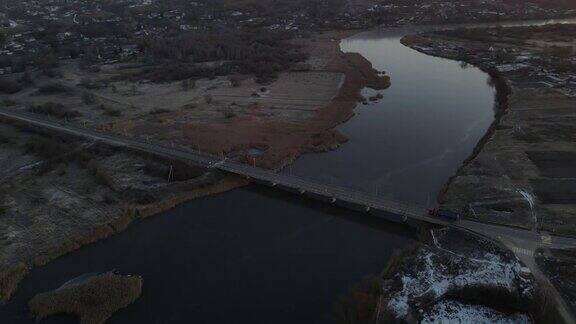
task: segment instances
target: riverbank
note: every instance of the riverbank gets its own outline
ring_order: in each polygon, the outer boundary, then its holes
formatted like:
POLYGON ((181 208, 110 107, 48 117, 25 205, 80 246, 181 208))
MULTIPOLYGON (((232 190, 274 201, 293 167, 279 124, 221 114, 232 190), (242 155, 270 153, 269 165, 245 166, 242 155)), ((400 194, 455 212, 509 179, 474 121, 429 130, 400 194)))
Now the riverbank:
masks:
POLYGON ((39 322, 49 316, 61 314, 72 314, 77 316, 81 324, 103 324, 117 311, 128 306, 140 297, 142 290, 143 281, 141 277, 129 275, 119 275, 112 272, 97 275, 75 282, 68 282, 54 291, 46 292, 37 295, 30 301, 29 306, 32 312, 36 317, 36 321, 39 322))
POLYGON ((390 86, 390 78, 373 69, 370 62, 357 53, 342 53, 339 42, 359 31, 315 33, 308 38, 300 38, 289 41, 310 57, 300 67, 300 71, 281 72, 277 80, 268 85, 258 85, 248 78, 236 87, 230 87, 222 82, 210 83, 205 94, 213 98, 206 108, 206 103, 197 103, 196 109, 219 109, 223 106, 231 107, 229 118, 221 119, 203 116, 190 117, 188 112, 163 115, 162 124, 152 123, 147 119, 138 119, 113 125, 114 129, 125 129, 141 136, 172 140, 179 144, 200 149, 218 155, 222 154, 231 157, 240 157, 247 162, 264 168, 279 169, 291 163, 303 153, 330 151, 337 148, 348 139, 335 128, 353 116, 353 111, 359 101, 365 100, 360 91, 366 87, 382 91, 390 86), (187 120, 186 125, 181 125, 181 120, 187 120), (327 84, 328 79, 335 81, 327 84))
MULTIPOLYGON (((214 154, 247 161, 265 168, 281 168, 305 152, 320 152, 336 148, 347 139, 333 128, 351 117, 358 101, 364 100, 359 94, 364 87, 381 90, 390 86, 390 78, 372 68, 371 63, 360 55, 341 52, 340 41, 359 31, 319 33, 286 41, 286 45, 308 59, 291 67, 274 73, 277 77, 264 82, 253 76, 235 74, 178 81, 157 82, 148 74, 146 65, 125 63, 103 64, 89 70, 81 69, 75 60, 64 62, 59 68, 60 78, 51 78, 36 72, 31 72, 34 81, 17 93, 4 95, 2 99, 13 109, 53 115, 57 118, 67 118, 86 126, 130 136, 189 147, 214 154)), ((216 61, 204 64, 217 66, 224 62, 216 61)), ((269 66, 276 71, 279 67, 269 66)))
MULTIPOLYGON (((544 247, 549 233, 570 236, 576 235, 574 189, 576 146, 574 116, 576 80, 570 79, 576 69, 576 61, 571 58, 576 48, 573 36, 575 25, 552 25, 541 27, 522 27, 516 28, 457 30, 422 34, 404 39, 408 46, 427 54, 458 60, 480 67, 508 84, 510 93, 497 113, 497 121, 471 157, 467 160, 448 184, 440 199, 444 207, 463 211, 466 218, 478 221, 535 230, 541 234, 544 247)), ((569 302, 573 292, 570 288, 574 283, 573 272, 545 269, 551 264, 573 264, 572 252, 558 253, 544 248, 539 251, 536 260, 546 260, 539 264, 554 283, 555 287, 569 302)), ((567 303, 568 307, 574 308, 573 303, 567 303)), ((500 99, 507 91, 501 91, 500 99)))
POLYGON ((0 199, 1 212, 0 227, 0 301, 7 302, 29 270, 34 267, 42 266, 59 257, 72 252, 84 246, 122 232, 132 223, 171 208, 188 200, 226 191, 246 183, 246 181, 175 161, 170 161, 100 144, 90 143, 78 139, 64 138, 56 134, 20 125, 10 125, 2 124, 0 130, 2 158, 0 164, 11 166, 1 175, 0 188, 3 194, 0 199))
POLYGON ((382 293, 378 308, 375 314, 377 323, 388 323, 402 321, 422 323, 450 322, 466 320, 472 322, 496 322, 530 323, 532 318, 539 315, 534 311, 533 278, 522 277, 520 263, 513 255, 491 242, 468 233, 447 229, 432 229, 429 233, 429 239, 414 247, 406 250, 392 258, 381 276, 382 293))
MULTIPOLYGON (((203 170, 195 170, 193 175, 178 176, 189 168, 174 161, 158 161, 153 158, 100 145, 95 150, 90 143, 60 138, 57 134, 48 134, 24 128, 8 126, 2 128, 2 149, 6 154, 2 162, 14 168, 14 164, 19 164, 18 172, 6 175, 3 181, 2 213, 5 224, 2 228, 2 252, 0 256, 0 298, 6 303, 31 267, 43 265, 80 247, 122 232, 134 221, 165 211, 189 200, 229 190, 246 184, 245 180, 216 174, 203 170), (45 148, 29 145, 42 135, 45 148), (50 206, 38 205, 37 200, 50 202, 50 206), (20 219, 22 214, 27 215, 25 220, 14 223, 13 219, 20 219), (90 147, 87 154, 83 154, 84 147, 90 147)), ((257 157, 259 167, 281 167, 305 152, 316 152, 337 148, 346 138, 333 128, 353 116, 353 109, 361 99, 360 92, 366 86, 382 90, 390 85, 389 78, 375 71, 367 60, 357 54, 343 54, 339 47, 340 39, 350 36, 351 32, 323 33, 313 38, 293 41, 310 52, 311 72, 302 72, 306 77, 314 73, 343 76, 339 84, 335 84, 334 97, 325 105, 320 107, 308 118, 304 112, 303 124, 278 120, 278 115, 264 120, 256 131, 261 136, 268 133, 265 145, 255 145, 265 153, 257 157)), ((210 138, 199 136, 204 142, 186 143, 194 147, 200 147, 213 153, 226 151, 222 145, 231 138, 240 141, 247 141, 246 137, 238 136, 238 132, 246 132, 246 136, 253 134, 254 129, 245 129, 246 124, 233 122, 218 131, 198 128, 226 139, 219 143, 215 135, 210 138)), ((105 126, 99 121, 99 127, 111 130, 134 131, 138 122, 130 118, 131 127, 105 126)), ((130 133, 134 136, 145 136, 144 133, 130 133)), ((74 100, 67 95, 62 100, 74 100)), ((166 140, 165 134, 155 134, 166 140)), ((13 109, 19 109, 20 102, 13 109)), ((199 135, 186 133, 186 136, 199 135)))
MULTIPOLYGON (((544 52, 551 41, 546 38, 552 31, 558 35, 556 27, 541 27, 542 32, 534 35, 532 40, 519 39, 520 44, 510 45, 457 37, 440 33, 423 35, 404 39, 409 46, 426 53, 464 61, 479 66, 497 77, 495 85, 500 92, 497 120, 483 141, 450 182, 439 201, 449 207, 466 211, 466 217, 477 220, 552 232, 563 235, 575 235, 576 231, 572 219, 575 213, 573 201, 569 198, 572 193, 570 178, 574 172, 571 162, 576 151, 575 139, 570 135, 573 131, 570 110, 576 103, 576 99, 570 96, 571 86, 569 81, 555 86, 550 85, 546 80, 562 79, 559 72, 545 62, 555 58, 544 52), (539 65, 539 70, 545 70, 546 75, 531 75, 527 70, 539 65), (509 58, 504 62, 497 62, 494 56, 507 51, 509 58), (503 80, 510 86, 499 86, 503 80), (515 62, 520 57, 521 62, 515 62)), ((512 33, 520 33, 517 28, 512 33)), ((530 28, 530 32, 534 33, 534 28, 530 28)))

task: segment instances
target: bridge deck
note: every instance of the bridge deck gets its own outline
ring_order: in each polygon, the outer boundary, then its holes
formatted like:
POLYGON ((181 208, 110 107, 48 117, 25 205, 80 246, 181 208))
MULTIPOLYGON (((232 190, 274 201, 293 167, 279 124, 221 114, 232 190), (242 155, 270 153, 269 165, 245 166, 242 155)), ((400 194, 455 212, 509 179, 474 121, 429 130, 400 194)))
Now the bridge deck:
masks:
POLYGON ((52 130, 92 140, 105 142, 112 145, 128 147, 137 150, 217 169, 251 179, 264 184, 291 189, 296 192, 312 194, 318 197, 323 197, 333 202, 344 202, 359 206, 374 213, 379 211, 393 214, 405 219, 407 218, 442 225, 450 224, 443 220, 428 216, 425 208, 383 198, 363 192, 351 190, 346 188, 322 184, 295 176, 280 173, 248 165, 222 159, 216 156, 190 149, 136 138, 101 132, 93 129, 78 126, 71 123, 39 117, 38 115, 24 112, 18 112, 0 108, 0 116, 32 124, 52 130))

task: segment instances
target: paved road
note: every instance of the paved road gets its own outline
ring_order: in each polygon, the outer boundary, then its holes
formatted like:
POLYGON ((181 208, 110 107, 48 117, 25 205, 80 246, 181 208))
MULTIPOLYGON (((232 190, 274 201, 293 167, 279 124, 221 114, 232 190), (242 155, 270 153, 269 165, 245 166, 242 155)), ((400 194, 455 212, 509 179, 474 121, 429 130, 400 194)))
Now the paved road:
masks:
POLYGON ((330 199, 334 202, 339 201, 348 202, 363 209, 387 212, 417 220, 439 225, 464 229, 499 240, 514 241, 519 248, 529 246, 555 248, 576 248, 576 239, 548 235, 544 236, 536 232, 522 229, 463 220, 458 222, 451 222, 428 216, 426 208, 386 199, 367 193, 319 183, 295 176, 278 173, 268 170, 223 159, 217 156, 186 148, 103 132, 54 119, 49 119, 39 115, 25 112, 18 112, 0 107, 0 116, 19 121, 51 130, 117 146, 121 146, 174 159, 190 162, 203 166, 217 169, 241 176, 253 179, 271 186, 278 186, 298 191, 303 194, 312 194, 330 199))
POLYGON ((241 176, 250 178, 272 186, 281 186, 308 194, 313 194, 337 201, 342 201, 357 205, 363 208, 389 212, 410 218, 440 225, 450 225, 450 223, 434 217, 429 217, 425 208, 385 199, 362 192, 326 185, 295 176, 287 175, 256 167, 228 160, 224 160, 220 157, 190 149, 146 140, 102 132, 57 120, 51 120, 35 114, 14 111, 0 108, 0 116, 2 116, 61 133, 65 133, 95 141, 100 141, 117 146, 121 146, 170 158, 194 163, 203 166, 217 169, 241 176))
POLYGON ((576 239, 539 233, 534 231, 464 220, 457 222, 451 222, 428 216, 426 208, 386 199, 367 193, 319 183, 295 176, 283 174, 249 165, 227 160, 217 156, 186 148, 103 132, 58 120, 49 119, 39 115, 0 108, 0 115, 8 118, 62 133, 73 135, 95 141, 101 141, 112 145, 119 146, 193 163, 250 178, 272 186, 280 186, 298 191, 303 194, 313 194, 337 201, 349 202, 362 208, 388 212, 425 222, 464 229, 500 240, 513 238, 518 246, 541 246, 551 248, 576 248, 576 239), (528 241, 530 245, 522 245, 528 241))
MULTIPOLYGON (((335 202, 346 202, 351 203, 362 209, 377 211, 383 211, 413 219, 443 226, 448 226, 473 232, 496 240, 513 251, 524 264, 531 268, 534 274, 549 284, 548 279, 540 272, 535 261, 535 253, 540 248, 564 249, 569 248, 576 249, 576 239, 551 235, 534 231, 466 220, 451 222, 428 216, 425 208, 385 199, 362 192, 326 185, 290 175, 282 174, 252 166, 222 159, 216 156, 185 148, 102 132, 57 120, 51 120, 35 114, 13 111, 8 109, 0 108, 0 116, 51 130, 117 146, 121 146, 174 159, 190 162, 203 166, 220 170, 252 179, 270 186, 279 186, 304 194, 312 194, 326 198, 335 202)), ((574 318, 565 302, 557 291, 553 289, 558 308, 567 323, 574 323, 574 318)))

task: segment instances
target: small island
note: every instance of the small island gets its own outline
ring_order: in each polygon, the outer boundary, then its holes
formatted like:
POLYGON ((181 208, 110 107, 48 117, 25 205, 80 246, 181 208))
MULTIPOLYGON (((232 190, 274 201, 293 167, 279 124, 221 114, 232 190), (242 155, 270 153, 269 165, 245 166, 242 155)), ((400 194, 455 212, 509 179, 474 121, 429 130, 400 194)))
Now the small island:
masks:
POLYGON ((115 313, 119 309, 126 307, 138 299, 141 294, 143 281, 141 277, 128 275, 119 275, 112 272, 109 272, 104 274, 92 276, 81 280, 74 280, 53 291, 37 294, 29 303, 30 310, 36 317, 39 320, 55 314, 68 313, 77 315, 80 319, 80 323, 85 324, 94 324, 103 323, 115 313))

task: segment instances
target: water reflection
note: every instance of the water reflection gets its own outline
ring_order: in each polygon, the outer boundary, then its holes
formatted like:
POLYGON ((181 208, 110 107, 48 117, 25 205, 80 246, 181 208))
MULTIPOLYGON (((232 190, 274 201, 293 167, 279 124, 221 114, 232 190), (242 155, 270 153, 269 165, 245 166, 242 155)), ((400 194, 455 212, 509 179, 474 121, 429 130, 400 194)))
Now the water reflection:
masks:
MULTIPOLYGON (((368 217, 364 214, 351 212, 326 204, 254 186, 191 202, 170 211, 131 226, 126 232, 82 249, 32 271, 9 304, 0 309, 0 323, 34 323, 27 310, 27 303, 36 293, 56 289, 67 281, 87 272, 104 272, 113 269, 125 274, 139 274, 144 278, 143 293, 136 303, 117 313, 108 323, 187 323, 191 318, 196 323, 269 323, 272 317, 275 323, 330 323, 333 302, 367 274, 380 272, 393 251, 404 247, 414 241, 414 233, 408 228, 368 217)), ((68 323, 71 317, 58 317, 49 321, 55 323, 68 323)))
MULTIPOLYGON (((434 204, 436 195, 447 180, 470 154, 493 120, 494 114, 494 89, 488 85, 489 76, 476 68, 463 66, 458 62, 433 57, 419 53, 402 45, 399 36, 382 36, 379 30, 356 36, 342 42, 342 49, 347 52, 358 52, 368 59, 377 70, 384 71, 391 77, 392 85, 389 89, 381 91, 383 98, 377 102, 366 105, 359 105, 356 109, 356 116, 339 128, 351 140, 336 151, 323 154, 303 156, 293 167, 293 172, 304 176, 315 177, 320 181, 338 184, 395 199, 426 205, 434 204), (379 35, 378 39, 370 35, 379 35)), ((363 89, 363 96, 368 97, 377 94, 373 89, 363 89)))

